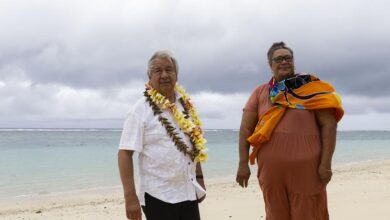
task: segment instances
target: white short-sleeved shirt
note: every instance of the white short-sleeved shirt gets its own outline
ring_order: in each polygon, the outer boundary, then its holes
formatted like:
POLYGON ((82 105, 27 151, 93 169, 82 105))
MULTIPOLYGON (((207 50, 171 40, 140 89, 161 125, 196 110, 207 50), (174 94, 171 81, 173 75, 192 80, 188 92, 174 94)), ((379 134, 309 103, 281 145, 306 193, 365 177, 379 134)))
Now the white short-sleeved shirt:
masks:
MULTIPOLYGON (((158 115, 155 116, 145 97, 143 97, 134 104, 129 112, 125 121, 120 142, 119 149, 135 151, 139 153, 138 161, 139 181, 139 186, 138 195, 141 205, 145 205, 144 193, 146 192, 156 198, 168 203, 176 203, 184 201, 192 201, 205 195, 205 190, 197 183, 195 173, 196 165, 190 158, 179 151, 174 143, 167 133, 165 128, 158 119, 158 115)), ((168 119, 174 127, 188 147, 192 147, 190 140, 179 128, 173 121, 171 114, 167 111, 163 111, 162 116, 168 119)), ((184 110, 177 98, 176 104, 179 109, 184 110)), ((177 93, 176 97, 181 97, 177 93)))

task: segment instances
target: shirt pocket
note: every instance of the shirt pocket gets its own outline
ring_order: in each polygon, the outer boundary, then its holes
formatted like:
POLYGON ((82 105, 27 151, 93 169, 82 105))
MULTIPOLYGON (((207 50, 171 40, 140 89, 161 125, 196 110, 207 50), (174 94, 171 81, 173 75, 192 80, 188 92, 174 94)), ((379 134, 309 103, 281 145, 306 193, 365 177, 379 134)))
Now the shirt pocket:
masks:
POLYGON ((145 127, 144 134, 144 144, 145 146, 149 145, 162 144, 167 141, 170 141, 170 137, 169 137, 167 132, 165 128, 160 122, 157 118, 154 118, 150 120, 145 127))
POLYGON ((164 146, 171 142, 171 138, 170 137, 166 131, 162 129, 153 129, 149 131, 145 131, 144 136, 144 146, 157 145, 164 145, 164 146))

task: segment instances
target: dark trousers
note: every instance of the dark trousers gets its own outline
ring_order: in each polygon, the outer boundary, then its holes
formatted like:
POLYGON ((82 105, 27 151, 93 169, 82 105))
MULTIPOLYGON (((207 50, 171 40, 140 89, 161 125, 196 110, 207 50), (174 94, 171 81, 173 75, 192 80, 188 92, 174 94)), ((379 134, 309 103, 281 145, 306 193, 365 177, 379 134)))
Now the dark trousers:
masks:
POLYGON ((197 201, 187 201, 171 204, 172 203, 167 203, 158 199, 153 197, 147 193, 145 193, 145 206, 142 206, 142 208, 147 220, 200 220, 200 216, 199 209, 197 201))

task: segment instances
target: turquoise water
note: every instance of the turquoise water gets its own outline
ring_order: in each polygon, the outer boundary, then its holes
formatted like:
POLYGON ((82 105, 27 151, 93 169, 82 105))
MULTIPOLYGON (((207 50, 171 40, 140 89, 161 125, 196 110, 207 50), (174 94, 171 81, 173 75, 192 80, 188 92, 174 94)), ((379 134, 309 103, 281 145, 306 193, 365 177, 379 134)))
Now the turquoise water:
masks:
MULTIPOLYGON (((103 188, 121 185, 117 167, 117 149, 121 131, 117 130, 4 130, 0 131, 0 199, 30 197, 40 195, 45 195, 55 192, 62 192, 95 188, 103 188)), ((371 160, 390 159, 390 131, 354 131, 352 132, 339 132, 336 151, 334 157, 334 164, 339 165, 371 160)), ((238 158, 238 130, 206 130, 205 135, 208 141, 209 159, 203 166, 206 178, 214 178, 226 176, 234 176, 236 171, 238 158)))

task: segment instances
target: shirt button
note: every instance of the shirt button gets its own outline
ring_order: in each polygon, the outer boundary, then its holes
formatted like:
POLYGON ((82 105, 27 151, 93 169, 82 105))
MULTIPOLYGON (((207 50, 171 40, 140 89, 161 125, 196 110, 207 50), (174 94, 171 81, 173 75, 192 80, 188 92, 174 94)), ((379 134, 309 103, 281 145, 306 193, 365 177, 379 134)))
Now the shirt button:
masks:
POLYGON ((191 181, 193 181, 193 178, 191 178, 191 181))
POLYGON ((190 162, 188 162, 188 165, 190 165, 190 162))

